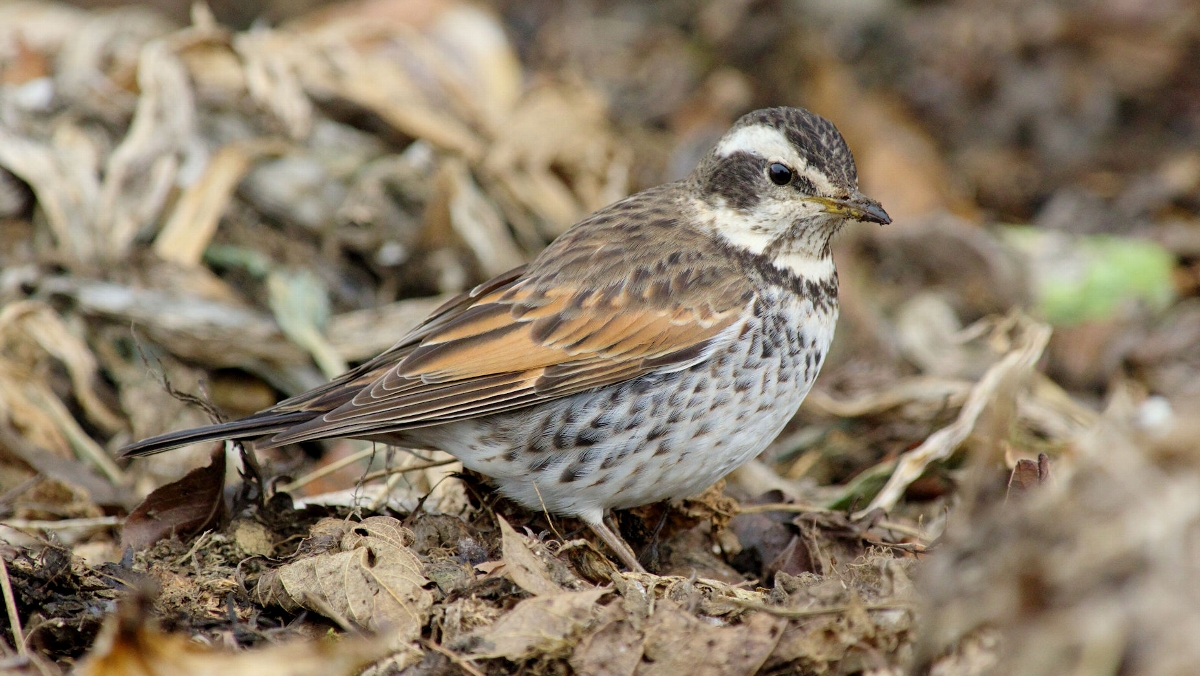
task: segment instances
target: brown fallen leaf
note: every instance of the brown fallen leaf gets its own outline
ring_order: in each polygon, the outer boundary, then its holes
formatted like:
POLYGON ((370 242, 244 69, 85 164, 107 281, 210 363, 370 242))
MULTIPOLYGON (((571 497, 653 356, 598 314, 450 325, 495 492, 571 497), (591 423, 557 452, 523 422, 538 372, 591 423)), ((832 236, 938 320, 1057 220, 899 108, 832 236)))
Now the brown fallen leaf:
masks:
POLYGON ((502 547, 505 571, 514 582, 523 589, 535 595, 551 595, 561 593, 564 589, 554 582, 546 566, 531 549, 523 536, 515 531, 502 516, 497 515, 502 537, 502 547))
POLYGON ((227 516, 223 493, 226 465, 224 447, 222 443, 215 448, 208 466, 191 471, 181 479, 154 490, 127 518, 122 534, 122 548, 131 547, 136 550, 147 548, 162 539, 175 535, 185 539, 217 526, 227 516))
POLYGON ((332 527, 341 527, 342 535, 338 546, 291 562, 261 576, 254 592, 255 600, 264 605, 277 605, 291 612, 308 609, 340 621, 376 631, 389 630, 401 641, 411 641, 419 636, 432 603, 432 595, 422 587, 429 582, 422 572, 422 564, 407 545, 413 541, 413 534, 393 517, 375 516, 356 523, 325 518, 311 529, 314 534, 326 532, 332 527))
POLYGON ((1011 473, 1008 485, 1008 496, 1020 496, 1025 494, 1048 481, 1050 476, 1049 459, 1047 454, 1040 453, 1036 462, 1027 458, 1019 459, 1011 473))
POLYGON ((573 645, 571 639, 595 617, 597 600, 612 590, 606 589, 595 589, 581 592, 565 592, 525 599, 491 625, 464 638, 463 643, 474 657, 504 657, 514 661, 535 655, 551 654, 565 651, 573 645))

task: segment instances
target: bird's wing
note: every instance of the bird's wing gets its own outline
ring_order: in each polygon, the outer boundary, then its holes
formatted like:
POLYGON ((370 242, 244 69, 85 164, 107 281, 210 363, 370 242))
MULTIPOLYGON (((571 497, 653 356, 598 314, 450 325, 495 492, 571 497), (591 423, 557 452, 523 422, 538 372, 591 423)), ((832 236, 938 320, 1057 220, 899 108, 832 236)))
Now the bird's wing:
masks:
POLYGON ((681 204, 663 197, 672 193, 669 185, 642 192, 599 211, 560 237, 531 264, 495 278, 445 304, 389 350, 328 383, 239 421, 173 433, 135 443, 122 450, 125 455, 143 455, 205 440, 275 435, 255 445, 261 447, 338 436, 366 437, 511 410, 649 374, 688 368, 736 338, 758 298, 745 270, 709 236, 681 224, 681 204))
POLYGON ((649 374, 687 368, 732 339, 750 306, 746 297, 713 296, 692 291, 673 297, 662 293, 666 286, 653 293, 636 270, 598 286, 595 279, 514 279, 434 316, 398 346, 316 398, 286 402, 281 411, 315 407, 327 411, 275 435, 269 445, 340 436, 369 436, 509 410, 649 374))

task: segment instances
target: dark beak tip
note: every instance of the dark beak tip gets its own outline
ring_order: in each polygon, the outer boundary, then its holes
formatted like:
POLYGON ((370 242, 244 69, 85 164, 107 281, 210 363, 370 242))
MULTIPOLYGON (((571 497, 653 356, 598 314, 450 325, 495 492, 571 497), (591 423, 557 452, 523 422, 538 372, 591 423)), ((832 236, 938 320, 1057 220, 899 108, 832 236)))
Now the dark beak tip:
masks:
POLYGON ((864 221, 875 222, 881 225, 888 225, 892 223, 892 219, 880 205, 872 204, 863 210, 865 217, 864 221))
POLYGON ((883 208, 879 202, 855 191, 848 200, 844 203, 853 217, 862 222, 872 222, 887 225, 892 223, 892 219, 883 208))

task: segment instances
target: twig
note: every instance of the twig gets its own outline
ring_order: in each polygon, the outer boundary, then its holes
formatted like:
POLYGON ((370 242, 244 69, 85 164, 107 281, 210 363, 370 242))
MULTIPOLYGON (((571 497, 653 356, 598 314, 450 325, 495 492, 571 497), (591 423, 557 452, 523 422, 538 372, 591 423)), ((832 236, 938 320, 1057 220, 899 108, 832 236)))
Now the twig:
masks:
POLYGON ((745 505, 738 507, 737 514, 757 514, 776 511, 794 513, 831 513, 834 511, 823 507, 802 503, 769 503, 767 504, 745 505))
POLYGON ((43 530, 52 531, 109 527, 121 525, 123 518, 112 516, 56 520, 43 520, 11 519, 0 522, 1 526, 6 526, 15 530, 43 530))
POLYGON ((7 567, 4 557, 0 554, 0 588, 2 592, 16 648, 20 656, 27 656, 27 650, 25 644, 25 640, 7 567))
POLYGON ((546 506, 539 489, 536 481, 532 481, 532 485, 537 495, 542 511, 546 514, 547 520, 553 533, 560 542, 565 539, 555 525, 551 513, 546 506))
MULTIPOLYGON (((377 452, 372 447, 358 452, 325 466, 277 488, 281 492, 291 492, 305 485, 363 459, 377 452)), ((423 464, 397 468, 389 468, 368 473, 363 475, 360 480, 361 484, 387 476, 448 465, 459 461, 457 459, 451 458, 443 460, 433 461, 423 464)))
POLYGON ((212 530, 206 530, 197 538, 189 550, 171 563, 176 566, 180 565, 186 560, 195 554, 203 544, 207 542, 212 533, 212 530))
POLYGON ((380 510, 389 500, 391 493, 402 476, 401 472, 395 472, 387 477, 384 488, 370 505, 369 509, 376 512, 380 510))
MULTIPOLYGON (((855 606, 844 605, 807 609, 794 609, 772 606, 749 600, 729 597, 722 597, 718 600, 748 610, 754 610, 781 617, 796 618, 803 618, 834 614, 842 614, 851 611, 855 606)), ((857 607, 870 612, 897 610, 912 611, 911 605, 904 603, 880 603, 876 604, 864 604, 857 607)))
POLYGON ((372 446, 359 451, 315 470, 297 479, 276 488, 277 492, 290 492, 300 488, 310 483, 342 469, 374 454, 377 450, 372 446))
POLYGON ((363 475, 361 481, 365 482, 391 475, 398 474, 444 466, 458 462, 456 458, 444 459, 446 460, 433 461, 420 465, 379 470, 363 475))
POLYGON ((200 390, 204 396, 198 396, 176 389, 171 383, 161 362, 156 356, 153 360, 158 368, 154 368, 151 363, 151 358, 147 353, 137 330, 137 325, 136 322, 130 324, 130 331, 134 341, 134 345, 143 364, 152 377, 156 379, 169 396, 182 403, 196 406, 205 412, 213 423, 225 423, 225 417, 211 401, 201 382, 200 390))
POLYGON ((448 658, 451 662, 465 671, 472 676, 484 676, 484 674, 474 665, 467 660, 430 640, 425 639, 421 639, 421 643, 430 649, 448 658))

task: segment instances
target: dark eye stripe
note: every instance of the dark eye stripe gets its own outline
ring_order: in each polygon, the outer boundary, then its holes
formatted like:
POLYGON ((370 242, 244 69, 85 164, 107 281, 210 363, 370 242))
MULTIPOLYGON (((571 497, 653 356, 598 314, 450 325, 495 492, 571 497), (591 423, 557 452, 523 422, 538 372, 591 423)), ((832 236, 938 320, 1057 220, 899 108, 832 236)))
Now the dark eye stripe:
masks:
POLYGON ((799 191, 803 193, 812 195, 817 193, 814 183, 808 178, 799 174, 795 174, 792 181, 793 186, 799 191))

